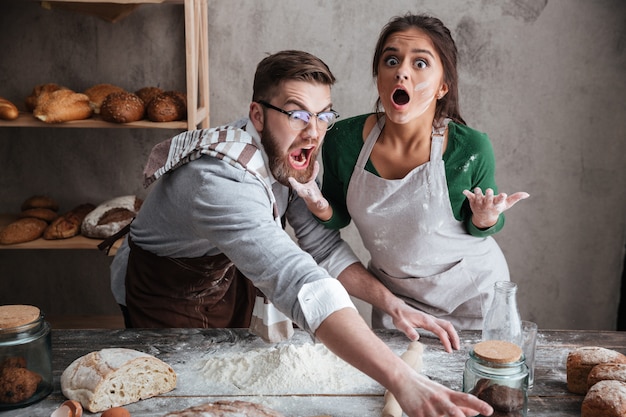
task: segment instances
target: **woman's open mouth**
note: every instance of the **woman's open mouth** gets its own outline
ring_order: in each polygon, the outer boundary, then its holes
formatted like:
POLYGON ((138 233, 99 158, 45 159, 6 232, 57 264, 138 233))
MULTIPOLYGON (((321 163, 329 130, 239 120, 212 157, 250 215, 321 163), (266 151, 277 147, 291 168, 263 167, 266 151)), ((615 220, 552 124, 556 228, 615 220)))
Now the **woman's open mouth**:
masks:
POLYGON ((289 162, 292 167, 297 170, 301 170, 307 168, 310 162, 309 156, 310 156, 315 146, 304 148, 299 148, 295 150, 289 154, 289 162))
POLYGON ((406 90, 402 88, 396 88, 393 93, 392 96, 392 101, 395 105, 400 106, 406 105, 410 100, 410 97, 406 90))

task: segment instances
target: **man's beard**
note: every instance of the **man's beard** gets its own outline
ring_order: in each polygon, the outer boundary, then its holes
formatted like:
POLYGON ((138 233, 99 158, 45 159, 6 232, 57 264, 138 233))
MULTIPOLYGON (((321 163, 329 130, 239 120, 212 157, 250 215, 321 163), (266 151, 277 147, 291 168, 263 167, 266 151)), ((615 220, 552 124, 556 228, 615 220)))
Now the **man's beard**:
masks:
POLYGON ((289 154, 281 154, 277 146, 277 141, 271 133, 265 130, 261 135, 261 142, 268 157, 269 167, 272 174, 277 181, 286 186, 289 186, 288 178, 292 177, 300 183, 305 183, 310 181, 314 168, 314 163, 320 148, 316 148, 314 152, 307 154, 308 164, 306 168, 301 170, 294 169, 289 163, 289 154))

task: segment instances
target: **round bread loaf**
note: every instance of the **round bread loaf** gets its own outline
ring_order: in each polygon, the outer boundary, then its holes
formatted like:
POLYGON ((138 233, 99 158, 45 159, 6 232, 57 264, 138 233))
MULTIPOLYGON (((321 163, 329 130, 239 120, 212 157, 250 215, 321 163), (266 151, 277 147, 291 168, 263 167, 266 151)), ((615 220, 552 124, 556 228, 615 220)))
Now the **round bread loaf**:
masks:
POLYGON ((590 388, 583 401, 581 409, 581 417, 622 417, 626 416, 626 383, 620 381, 610 380, 605 380, 597 383, 590 388))
POLYGON ((57 212, 47 208, 33 208, 22 211, 19 215, 19 218, 23 218, 30 217, 37 218, 45 221, 49 223, 56 219, 58 216, 57 212))
POLYGON ((148 119, 154 122, 168 122, 182 120, 187 117, 187 106, 186 97, 183 93, 172 91, 168 91, 158 95, 152 99, 148 106, 146 111, 148 119))
POLYGON ((114 407, 119 407, 171 391, 176 387, 177 376, 174 370, 166 363, 151 355, 131 349, 121 348, 110 348, 92 352, 73 361, 64 371, 61 376, 61 388, 63 393, 68 399, 80 402, 83 407, 93 413, 102 411, 114 407))
POLYGON ((158 87, 145 87, 136 91, 135 94, 143 101, 146 108, 154 98, 165 91, 158 87))
POLYGON ((145 106, 142 100, 135 94, 127 92, 117 92, 108 95, 103 102, 100 111, 102 119, 108 122, 119 123, 129 123, 143 119, 145 114, 145 106))
POLYGON ((31 217, 22 218, 8 224, 5 228, 0 231, 0 244, 16 244, 31 241, 37 239, 42 236, 43 233, 48 224, 46 221, 31 217))
POLYGON ((47 83, 45 84, 40 84, 34 87, 31 93, 25 100, 25 104, 26 108, 29 112, 33 112, 37 105, 40 99, 45 100, 48 95, 53 92, 62 89, 67 89, 66 87, 59 85, 55 83, 47 83))
POLYGON ((576 348, 569 352, 566 363, 567 387, 570 392, 578 394, 585 394, 587 391, 587 384, 588 376, 594 366, 601 364, 612 363, 626 363, 626 356, 616 351, 600 347, 590 346, 576 348))
POLYGON ((101 204, 84 217, 81 227, 81 232, 85 237, 104 239, 113 235, 122 229, 131 222, 138 212, 142 204, 142 200, 133 195, 116 197, 101 204))
POLYGON ((180 411, 167 413, 164 417, 238 417, 242 416, 251 417, 284 417, 284 415, 261 404, 238 400, 230 401, 223 400, 191 407, 180 411))
POLYGON ((86 95, 65 89, 60 89, 45 96, 41 96, 36 107, 33 112, 34 116, 40 120, 49 123, 61 123, 76 120, 81 120, 89 118, 92 114, 92 110, 89 104, 89 99, 86 95))
POLYGON ((609 363, 605 364, 600 364, 593 367, 588 376, 587 383, 588 388, 590 388, 597 383, 603 380, 614 380, 621 381, 626 383, 626 364, 620 363, 609 363))
POLYGON ((58 203, 52 198, 48 196, 42 195, 33 195, 24 201, 21 206, 21 210, 23 211, 34 208, 44 208, 49 209, 54 211, 58 211, 59 207, 58 203))
POLYGON ((102 104, 105 99, 109 94, 117 92, 124 92, 125 90, 121 87, 111 84, 104 83, 100 84, 97 84, 91 87, 84 91, 84 94, 89 97, 89 103, 92 109, 95 114, 100 114, 102 104))

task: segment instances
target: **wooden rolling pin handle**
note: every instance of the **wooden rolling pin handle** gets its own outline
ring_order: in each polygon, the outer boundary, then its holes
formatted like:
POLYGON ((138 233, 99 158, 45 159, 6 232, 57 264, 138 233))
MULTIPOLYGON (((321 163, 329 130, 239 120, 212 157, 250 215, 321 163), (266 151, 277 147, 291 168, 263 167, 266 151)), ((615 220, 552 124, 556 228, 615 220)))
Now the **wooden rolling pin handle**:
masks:
MULTIPOLYGON (((401 355, 401 359, 418 372, 421 371, 423 362, 422 357, 423 349, 423 345, 417 341, 413 341, 409 345, 406 351, 401 355)), ((385 404, 382 413, 382 417, 401 417, 403 413, 402 409, 397 401, 391 392, 386 391, 384 397, 385 404)))

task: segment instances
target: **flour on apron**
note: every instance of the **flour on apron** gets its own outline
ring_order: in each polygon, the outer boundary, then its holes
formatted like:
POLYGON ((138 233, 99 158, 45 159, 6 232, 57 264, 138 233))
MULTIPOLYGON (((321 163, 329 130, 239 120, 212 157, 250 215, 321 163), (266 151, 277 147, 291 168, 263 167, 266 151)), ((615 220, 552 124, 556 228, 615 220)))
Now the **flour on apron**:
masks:
MULTIPOLYGON (((384 120, 380 120, 368 136, 361 151, 351 178, 347 193, 347 207, 366 247, 371 255, 369 269, 387 288, 410 305, 425 312, 452 322, 457 329, 481 329, 483 317, 491 301, 494 281, 510 280, 506 261, 498 245, 492 237, 475 237, 468 234, 462 223, 454 218, 449 197, 442 152, 446 120, 442 129, 433 132, 429 162, 415 168, 402 179, 388 180, 366 171, 365 166, 384 125, 384 120)), ((390 316, 375 308, 372 313, 372 327, 394 328, 390 316)))

